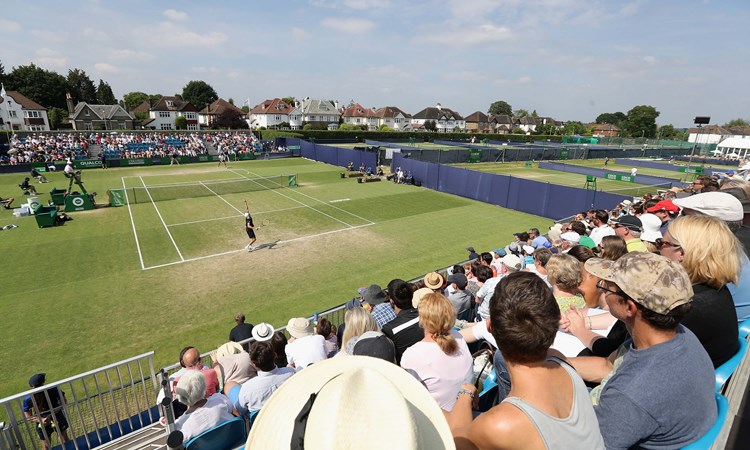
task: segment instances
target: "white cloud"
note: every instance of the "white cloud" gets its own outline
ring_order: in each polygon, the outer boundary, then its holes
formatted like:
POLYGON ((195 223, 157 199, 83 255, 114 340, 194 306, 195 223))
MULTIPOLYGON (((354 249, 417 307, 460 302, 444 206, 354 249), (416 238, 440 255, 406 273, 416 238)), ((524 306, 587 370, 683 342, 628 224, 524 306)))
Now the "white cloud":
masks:
POLYGON ((631 16, 635 15, 638 11, 640 5, 638 4, 641 3, 637 0, 629 3, 623 6, 620 10, 620 14, 624 16, 631 16))
POLYGON ((163 10, 163 15, 169 19, 171 20, 178 21, 184 21, 189 19, 189 15, 186 12, 178 11, 174 9, 168 9, 164 11, 163 10))
POLYGON ((644 56, 643 59, 643 61, 650 65, 656 64, 657 63, 657 59, 653 56, 644 56))
POLYGON ((375 28, 375 23, 369 20, 353 18, 326 18, 321 23, 322 25, 331 29, 350 34, 365 33, 375 28))
POLYGON ((162 22, 155 26, 143 27, 134 30, 134 35, 140 37, 145 36, 149 36, 149 41, 151 45, 163 48, 173 48, 186 49, 199 47, 204 48, 215 48, 224 44, 228 41, 228 37, 225 33, 211 31, 202 34, 188 29, 182 26, 167 22, 162 22))
POLYGON ((291 30, 291 35, 292 33, 293 38, 300 40, 305 40, 311 38, 312 36, 311 34, 302 28, 297 27, 293 27, 291 30))
POLYGON ((155 58, 152 54, 145 52, 128 49, 112 49, 106 52, 106 56, 110 57, 111 59, 124 60, 139 62, 143 62, 152 60, 155 58))
POLYGON ((2 19, 0 19, 0 32, 9 32, 7 33, 20 31, 22 27, 19 23, 13 21, 2 19))
POLYGON ((379 9, 386 8, 390 6, 390 2, 386 0, 344 0, 343 3, 344 6, 350 9, 356 10, 379 9))
POLYGON ((213 75, 220 74, 222 71, 215 67, 199 66, 196 66, 189 69, 192 72, 203 74, 209 74, 213 75))
POLYGON ((471 82, 479 82, 486 81, 488 78, 487 74, 482 73, 473 71, 460 71, 458 72, 453 72, 447 73, 444 77, 445 79, 452 80, 471 82))
POLYGON ((95 39, 100 41, 106 39, 109 35, 105 32, 100 29, 96 29, 88 27, 83 29, 82 34, 85 38, 95 39))
POLYGON ((431 43, 458 47, 496 43, 509 42, 516 39, 516 35, 507 27, 487 23, 467 29, 457 29, 449 31, 443 31, 437 30, 428 34, 416 37, 414 42, 431 43))
POLYGON ((63 55, 57 51, 52 49, 46 48, 41 48, 36 51, 36 58, 35 62, 40 66, 45 67, 45 68, 50 67, 58 69, 65 69, 67 64, 67 58, 63 55))
POLYGON ((109 74, 117 73, 121 71, 122 70, 118 67, 107 63, 96 63, 95 62, 94 67, 98 72, 109 74))

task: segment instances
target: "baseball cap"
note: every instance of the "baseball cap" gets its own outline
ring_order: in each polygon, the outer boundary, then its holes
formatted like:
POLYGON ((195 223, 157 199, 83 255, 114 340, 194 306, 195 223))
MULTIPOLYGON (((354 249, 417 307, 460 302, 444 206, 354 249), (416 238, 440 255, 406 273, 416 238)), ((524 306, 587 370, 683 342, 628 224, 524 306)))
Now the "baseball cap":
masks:
POLYGON ((688 209, 696 211, 702 214, 715 217, 724 221, 738 221, 742 220, 744 216, 744 212, 742 204, 736 197, 728 193, 717 191, 697 194, 689 197, 674 200, 674 204, 684 209, 688 209))
POLYGON ((39 373, 32 375, 29 380, 29 385, 32 387, 37 387, 43 385, 45 382, 46 377, 46 373, 39 373))
POLYGON ((630 252, 614 261, 597 258, 592 258, 586 261, 584 267, 591 274, 597 277, 615 283, 628 296, 647 309, 662 315, 666 314, 681 305, 689 303, 692 299, 694 293, 690 279, 682 265, 660 255, 647 252, 630 252))
POLYGON ((507 253, 505 249, 503 248, 497 248, 492 251, 497 254, 501 257, 505 256, 507 253))
POLYGON ((578 243, 580 239, 580 235, 578 233, 574 232, 566 232, 561 234, 561 239, 564 240, 575 243, 578 243))
POLYGON ((521 259, 517 256, 513 254, 508 254, 501 258, 500 262, 510 268, 514 269, 519 270, 521 266, 521 259))
POLYGON ((640 232, 643 230, 643 226, 642 222, 638 217, 630 215, 624 215, 618 218, 609 220, 612 223, 619 224, 631 230, 640 232))
POLYGON ((664 210, 673 213, 679 212, 679 208, 674 204, 672 200, 663 200, 660 201, 650 208, 647 209, 647 212, 652 213, 664 210))
POLYGON ((474 248, 474 247, 469 246, 471 247, 468 247, 465 249, 469 252, 475 253, 476 252, 474 248))
POLYGON ((451 283, 455 283, 459 289, 463 289, 467 286, 468 282, 467 278, 464 274, 460 273, 454 273, 448 277, 448 282, 451 283))
POLYGON ((395 348, 392 341, 380 331, 368 331, 360 335, 353 348, 353 355, 366 356, 378 358, 395 364, 395 348))

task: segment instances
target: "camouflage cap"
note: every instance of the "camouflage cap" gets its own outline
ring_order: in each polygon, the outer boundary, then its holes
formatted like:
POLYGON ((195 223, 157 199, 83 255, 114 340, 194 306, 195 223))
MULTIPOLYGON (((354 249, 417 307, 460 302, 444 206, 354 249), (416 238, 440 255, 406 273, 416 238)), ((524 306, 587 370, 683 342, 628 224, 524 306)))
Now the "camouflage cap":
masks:
POLYGON ((667 314, 675 308, 691 301, 694 293, 692 288, 692 284, 686 271, 680 264, 662 256, 646 252, 631 252, 614 261, 597 258, 588 259, 585 263, 585 269, 594 276, 615 283, 627 295, 647 309, 660 314, 667 314))

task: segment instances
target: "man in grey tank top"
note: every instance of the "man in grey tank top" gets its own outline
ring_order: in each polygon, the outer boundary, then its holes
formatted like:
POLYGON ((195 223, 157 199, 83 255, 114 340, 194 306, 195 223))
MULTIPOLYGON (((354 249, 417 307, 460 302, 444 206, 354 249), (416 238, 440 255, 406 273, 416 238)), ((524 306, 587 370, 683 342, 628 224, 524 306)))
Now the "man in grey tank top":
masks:
POLYGON ((581 449, 604 449, 604 444, 595 413, 583 381, 567 363, 547 354, 559 327, 560 311, 550 290, 541 278, 531 272, 516 272, 502 279, 496 287, 490 303, 490 323, 492 333, 507 364, 511 380, 511 390, 504 401, 472 421, 472 398, 477 394, 474 385, 464 385, 458 395, 458 399, 452 412, 446 415, 454 435, 457 448, 581 449))

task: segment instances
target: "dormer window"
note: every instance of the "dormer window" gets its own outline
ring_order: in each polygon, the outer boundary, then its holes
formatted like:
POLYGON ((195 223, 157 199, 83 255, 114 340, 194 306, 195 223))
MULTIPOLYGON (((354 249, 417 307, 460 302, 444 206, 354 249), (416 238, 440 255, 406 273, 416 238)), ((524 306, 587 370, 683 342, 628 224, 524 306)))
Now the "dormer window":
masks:
POLYGON ((172 107, 174 106, 174 102, 172 100, 168 100, 167 99, 166 104, 168 107, 172 107))

